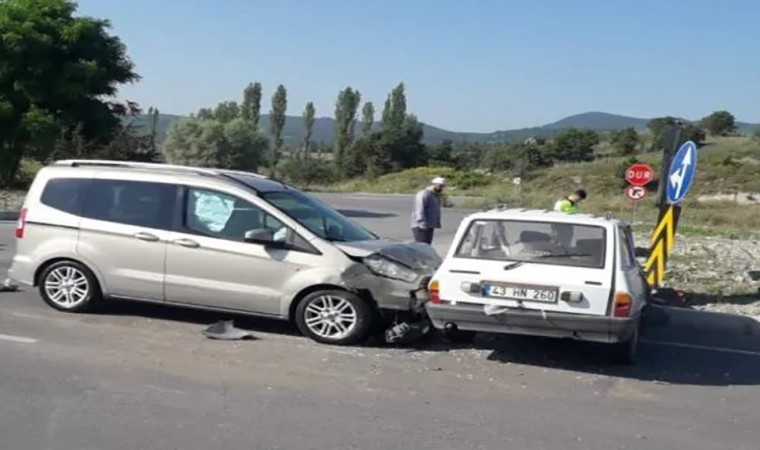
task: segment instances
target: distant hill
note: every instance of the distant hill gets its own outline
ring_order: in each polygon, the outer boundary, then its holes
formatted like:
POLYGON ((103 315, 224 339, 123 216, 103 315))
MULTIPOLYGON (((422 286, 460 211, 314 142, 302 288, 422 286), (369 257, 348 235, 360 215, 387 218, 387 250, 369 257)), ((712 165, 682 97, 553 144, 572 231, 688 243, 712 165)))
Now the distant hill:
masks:
MULTIPOLYGON (((455 142, 516 142, 531 137, 540 137, 549 138, 561 130, 573 127, 601 131, 613 131, 628 127, 633 127, 639 130, 645 130, 649 119, 624 116, 601 112, 588 112, 567 117, 547 125, 518 129, 496 131, 489 133, 459 132, 447 130, 423 123, 424 141, 428 143, 438 143, 448 140, 455 142)), ((314 141, 328 144, 333 142, 335 122, 331 117, 316 118, 313 134, 314 141)), ((287 116, 285 125, 284 134, 287 141, 301 141, 305 134, 302 116, 287 116)), ((170 126, 183 116, 167 114, 160 114, 157 128, 159 140, 163 140, 170 126)), ((126 122, 131 122, 134 126, 146 131, 150 120, 146 114, 125 119, 126 122)), ((753 132, 760 124, 737 122, 738 132, 746 134, 753 132)), ((263 115, 260 122, 260 129, 269 135, 269 116, 263 115)), ((378 129, 380 125, 376 123, 373 128, 378 129)))

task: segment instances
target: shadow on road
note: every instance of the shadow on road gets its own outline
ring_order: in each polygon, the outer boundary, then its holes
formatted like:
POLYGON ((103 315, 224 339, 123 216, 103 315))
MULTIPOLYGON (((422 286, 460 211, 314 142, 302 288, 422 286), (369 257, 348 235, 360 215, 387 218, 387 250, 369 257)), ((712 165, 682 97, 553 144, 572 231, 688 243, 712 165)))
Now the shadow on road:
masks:
POLYGON ((351 218, 383 218, 396 217, 399 215, 392 213, 381 213, 365 210, 339 209, 337 211, 345 216, 351 218))
POLYGON ((710 386, 760 385, 760 326, 757 321, 747 317, 724 314, 672 309, 649 314, 644 323, 637 363, 630 366, 621 366, 610 363, 607 345, 556 339, 513 335, 481 334, 470 344, 449 344, 436 339, 427 338, 415 344, 412 351, 437 351, 446 352, 453 348, 491 351, 488 361, 518 364, 661 383, 710 386))
MULTIPOLYGON (((760 385, 760 323, 748 317, 676 308, 654 309, 657 313, 649 313, 643 323, 642 336, 637 364, 630 366, 620 366, 609 363, 607 345, 545 338, 510 335, 480 334, 471 344, 453 344, 443 341, 437 333, 431 333, 414 343, 398 346, 386 345, 381 332, 362 345, 382 351, 393 348, 411 353, 422 352, 448 352, 455 349, 488 352, 488 360, 497 363, 512 363, 589 374, 602 375, 660 383, 702 386, 760 385)), ((109 316, 138 317, 197 325, 198 337, 205 339, 201 332, 216 321, 233 319, 235 327, 249 331, 294 336, 299 336, 297 329, 288 322, 229 313, 209 312, 195 309, 131 302, 111 301, 95 315, 109 316)))
POLYGON ((201 332, 205 327, 221 320, 233 320, 236 328, 252 331, 288 335, 299 335, 294 326, 287 322, 273 319, 254 317, 241 314, 206 311, 192 308, 169 306, 146 303, 123 301, 109 301, 96 315, 111 316, 124 316, 139 317, 198 325, 199 334, 202 338, 201 332))

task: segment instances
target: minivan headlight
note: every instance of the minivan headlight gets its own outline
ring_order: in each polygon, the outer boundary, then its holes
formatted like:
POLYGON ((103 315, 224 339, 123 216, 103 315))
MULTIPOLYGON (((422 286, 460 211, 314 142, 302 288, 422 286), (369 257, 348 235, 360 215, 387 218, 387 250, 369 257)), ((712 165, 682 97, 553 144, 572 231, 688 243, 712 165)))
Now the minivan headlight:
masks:
POLYGON ((370 271, 377 275, 408 282, 413 282, 418 278, 418 274, 404 266, 379 255, 371 255, 363 259, 364 264, 370 269, 370 271))

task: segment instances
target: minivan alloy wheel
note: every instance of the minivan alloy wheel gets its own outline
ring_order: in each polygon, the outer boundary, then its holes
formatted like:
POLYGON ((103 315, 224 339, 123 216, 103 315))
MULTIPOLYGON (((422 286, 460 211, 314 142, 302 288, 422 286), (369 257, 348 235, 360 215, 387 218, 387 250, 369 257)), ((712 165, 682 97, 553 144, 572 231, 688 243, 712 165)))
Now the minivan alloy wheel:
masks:
POLYGON ((75 307, 86 300, 91 289, 87 278, 83 272, 76 268, 71 266, 62 266, 50 271, 45 278, 44 283, 44 289, 50 301, 62 307, 67 309, 75 307))
POLYGON ((325 289, 310 293, 300 300, 295 311, 295 321, 302 334, 317 342, 335 345, 350 345, 355 344, 369 336, 375 316, 374 310, 368 301, 351 292, 339 289, 325 289))
POLYGON ((342 298, 329 295, 323 295, 309 302, 305 312, 305 322, 309 329, 320 337, 332 340, 339 340, 348 336, 357 324, 357 312, 353 305, 346 300, 342 298))

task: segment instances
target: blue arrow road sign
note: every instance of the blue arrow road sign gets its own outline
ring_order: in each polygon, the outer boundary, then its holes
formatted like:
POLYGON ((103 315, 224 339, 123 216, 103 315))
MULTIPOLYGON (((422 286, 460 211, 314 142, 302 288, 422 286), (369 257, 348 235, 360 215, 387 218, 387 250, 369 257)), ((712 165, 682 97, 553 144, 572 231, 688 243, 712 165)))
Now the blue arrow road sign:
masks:
POLYGON ((669 169, 666 190, 667 201, 672 204, 681 202, 686 195, 693 181, 696 170, 697 156, 697 148, 694 142, 687 140, 678 150, 672 161, 669 169))

